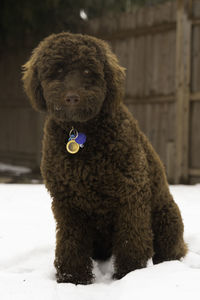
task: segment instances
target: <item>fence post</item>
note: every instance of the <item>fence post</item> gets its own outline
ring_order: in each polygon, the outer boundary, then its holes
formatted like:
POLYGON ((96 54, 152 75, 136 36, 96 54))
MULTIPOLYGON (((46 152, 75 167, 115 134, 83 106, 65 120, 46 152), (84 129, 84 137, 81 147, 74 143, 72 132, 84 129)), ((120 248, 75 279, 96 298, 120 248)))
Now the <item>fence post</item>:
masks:
POLYGON ((177 0, 177 17, 176 40, 176 142, 175 140, 176 148, 176 154, 175 159, 176 169, 175 176, 175 183, 188 183, 188 178, 189 168, 188 164, 189 156, 189 131, 190 91, 191 57, 191 28, 192 24, 189 18, 189 13, 188 0, 177 0))

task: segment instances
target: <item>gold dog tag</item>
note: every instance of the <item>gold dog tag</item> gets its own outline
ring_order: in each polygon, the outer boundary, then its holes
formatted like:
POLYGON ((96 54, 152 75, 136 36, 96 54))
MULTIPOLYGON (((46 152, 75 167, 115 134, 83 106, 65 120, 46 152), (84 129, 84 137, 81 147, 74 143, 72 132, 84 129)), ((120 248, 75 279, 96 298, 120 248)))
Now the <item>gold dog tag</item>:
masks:
POLYGON ((67 143, 66 148, 69 153, 74 154, 78 152, 80 148, 79 144, 73 139, 71 140, 67 143))

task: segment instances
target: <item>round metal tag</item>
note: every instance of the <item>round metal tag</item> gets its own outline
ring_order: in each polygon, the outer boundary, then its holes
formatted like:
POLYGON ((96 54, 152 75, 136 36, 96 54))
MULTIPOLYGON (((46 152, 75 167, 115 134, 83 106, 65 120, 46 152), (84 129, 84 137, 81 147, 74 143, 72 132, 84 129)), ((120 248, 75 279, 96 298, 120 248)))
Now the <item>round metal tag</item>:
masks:
POLYGON ((66 148, 69 153, 74 154, 78 152, 80 148, 79 144, 73 139, 74 140, 71 140, 67 143, 66 148))

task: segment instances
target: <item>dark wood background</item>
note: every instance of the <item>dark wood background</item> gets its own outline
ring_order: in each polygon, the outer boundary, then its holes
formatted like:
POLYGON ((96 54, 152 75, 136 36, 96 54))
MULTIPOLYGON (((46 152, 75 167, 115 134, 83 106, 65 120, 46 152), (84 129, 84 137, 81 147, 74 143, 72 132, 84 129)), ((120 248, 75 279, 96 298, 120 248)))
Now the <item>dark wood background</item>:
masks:
MULTIPOLYGON (((126 67, 127 72, 125 103, 138 121, 141 128, 149 138, 165 165, 169 181, 173 183, 193 183, 200 182, 200 0, 177 0, 158 5, 136 8, 130 13, 124 13, 119 16, 93 20, 89 25, 87 32, 108 41, 117 55, 122 66, 126 67)), ((32 49, 24 49, 20 52, 14 49, 0 55, 0 81, 1 85, 0 102, 0 161, 27 166, 34 168, 40 165, 43 116, 32 110, 23 92, 21 81, 21 66, 28 58, 32 49)))

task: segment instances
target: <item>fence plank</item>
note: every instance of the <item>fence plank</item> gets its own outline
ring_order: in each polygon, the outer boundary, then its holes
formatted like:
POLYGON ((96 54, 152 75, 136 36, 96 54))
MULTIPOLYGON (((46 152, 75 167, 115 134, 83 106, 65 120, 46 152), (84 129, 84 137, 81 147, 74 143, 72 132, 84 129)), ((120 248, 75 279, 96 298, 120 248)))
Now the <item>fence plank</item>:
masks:
POLYGON ((200 1, 198 0, 193 0, 193 9, 192 13, 194 18, 199 18, 200 16, 200 1))
POLYGON ((190 96, 190 100, 193 101, 200 101, 200 92, 196 92, 198 93, 192 93, 190 96))
POLYGON ((190 141, 190 153, 189 157, 190 161, 190 167, 193 168, 200 168, 200 136, 199 132, 200 128, 200 117, 199 119, 200 113, 200 102, 196 102, 196 101, 191 103, 191 107, 190 112, 191 112, 190 125, 190 137, 189 135, 190 141))
POLYGON ((199 52, 200 48, 200 26, 193 26, 193 30, 192 49, 192 55, 191 59, 192 73, 192 77, 191 88, 193 93, 198 92, 200 92, 200 50, 199 52))
POLYGON ((177 30, 176 53, 176 87, 177 91, 176 110, 176 167, 175 182, 178 183, 183 182, 188 183, 188 172, 189 136, 189 116, 190 82, 190 69, 191 47, 191 22, 188 17, 185 6, 185 0, 177 0, 177 30))

